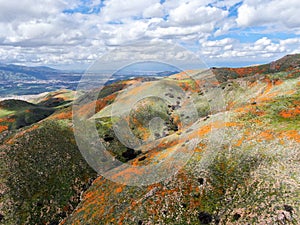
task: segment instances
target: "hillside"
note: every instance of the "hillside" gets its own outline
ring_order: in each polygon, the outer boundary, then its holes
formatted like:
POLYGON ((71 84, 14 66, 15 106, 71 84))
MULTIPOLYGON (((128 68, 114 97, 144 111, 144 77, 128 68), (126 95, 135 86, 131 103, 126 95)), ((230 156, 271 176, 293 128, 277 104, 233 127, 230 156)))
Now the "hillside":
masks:
POLYGON ((96 91, 85 93, 77 100, 68 92, 55 92, 31 103, 13 100, 0 102, 0 151, 1 179, 0 194, 0 221, 4 224, 238 224, 300 224, 300 107, 300 55, 289 55, 272 63, 259 66, 240 68, 214 68, 204 71, 187 71, 157 80, 141 78, 117 82, 107 85, 98 95, 96 91), (79 106, 74 112, 83 121, 95 120, 100 141, 115 159, 113 166, 106 157, 94 159, 101 163, 103 173, 97 175, 84 159, 79 150, 74 137, 77 125, 72 123, 72 100, 79 106), (164 179, 152 183, 148 178, 149 171, 145 171, 148 165, 159 165, 154 178, 161 175, 164 179), (130 130, 137 140, 131 138, 127 129, 119 122, 123 119, 127 122, 130 130), (19 126, 18 118, 34 118, 19 126), (145 185, 137 185, 142 178, 145 185), (116 134, 115 126, 120 128, 116 134), (95 93, 99 97, 93 100, 95 93))
POLYGON ((56 224, 72 212, 79 202, 81 192, 87 189, 87 188, 96 174, 85 162, 77 148, 69 121, 61 119, 57 120, 56 115, 62 112, 69 107, 69 103, 73 100, 73 92, 64 90, 51 93, 39 99, 34 99, 36 104, 18 100, 7 100, 0 102, 0 111, 2 114, 0 121, 2 132, 0 136, 0 148, 1 152, 0 157, 1 184, 0 188, 1 192, 0 213, 1 224, 56 224))

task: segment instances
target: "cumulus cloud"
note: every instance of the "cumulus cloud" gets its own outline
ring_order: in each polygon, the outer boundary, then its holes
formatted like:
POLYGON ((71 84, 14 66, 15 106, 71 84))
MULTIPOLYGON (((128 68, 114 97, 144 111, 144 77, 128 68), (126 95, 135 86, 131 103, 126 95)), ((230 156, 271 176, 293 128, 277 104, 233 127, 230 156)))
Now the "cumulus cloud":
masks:
POLYGON ((202 44, 203 47, 223 47, 229 45, 230 45, 235 42, 235 40, 231 38, 224 38, 224 39, 213 41, 207 41, 202 44))
POLYGON ((104 25, 102 26, 103 30, 100 30, 102 34, 100 38, 104 38, 107 45, 119 45, 132 41, 138 40, 144 37, 149 25, 149 22, 145 21, 135 20, 128 20, 130 21, 126 21, 126 23, 118 25, 104 25))
MULTIPOLYGON (((61 12, 68 6, 76 5, 75 2, 70 1, 69 4, 61 0, 55 1, 48 0, 44 1, 30 0, 18 1, 14 0, 10 1, 6 1, 0 0, 0 44, 4 45, 21 46, 30 46, 57 45, 68 44, 68 38, 74 38, 74 29, 79 22, 68 17, 61 12)), ((77 30, 77 34, 82 31, 77 30)))
POLYGON ((267 35, 275 31, 290 32, 296 35, 300 30, 300 20, 297 14, 300 4, 298 0, 292 0, 288 3, 277 0, 266 1, 258 0, 246 0, 242 3, 238 0, 215 1, 209 0, 167 0, 163 2, 156 0, 133 0, 129 1, 117 0, 48 0, 42 1, 38 0, 8 1, 0 0, 0 61, 13 63, 60 64, 82 64, 91 62, 106 51, 116 46, 141 40, 145 41, 164 40, 170 43, 179 43, 195 52, 199 50, 199 53, 207 58, 224 59, 243 57, 267 57, 298 51, 300 42, 298 37, 286 38, 277 37, 271 38, 267 35), (266 36, 249 41, 241 40, 237 34, 242 31, 247 32, 248 27, 264 26, 266 36))
POLYGON ((50 0, 38 1, 40 0, 24 0, 20 1, 16 0, 12 0, 8 1, 4 0, 0 0, 0 22, 4 23, 5 22, 11 22, 21 20, 26 21, 35 18, 41 19, 46 18, 51 15, 59 13, 61 10, 67 6, 67 3, 61 0, 54 1, 50 0))
POLYGON ((153 5, 159 4, 160 0, 149 0, 145 1, 137 0, 126 1, 122 0, 110 0, 105 2, 105 6, 102 11, 103 20, 108 22, 111 21, 127 19, 133 17, 142 17, 144 11, 147 10, 146 15, 150 11, 151 11, 151 7, 153 7, 153 5))
POLYGON ((254 42, 243 43, 236 39, 226 38, 220 40, 212 41, 208 41, 202 44, 200 52, 203 57, 207 58, 208 63, 212 65, 217 65, 219 61, 228 62, 235 62, 244 61, 248 62, 255 61, 260 61, 264 62, 273 60, 286 54, 290 51, 286 46, 292 41, 287 40, 283 40, 279 43, 266 37, 263 37, 254 42))
POLYGON ((162 5, 167 15, 167 19, 161 20, 158 22, 149 26, 145 35, 148 37, 155 38, 170 39, 179 41, 190 42, 196 42, 205 39, 217 30, 218 30, 223 22, 223 20, 228 14, 227 10, 223 10, 216 7, 207 5, 209 1, 195 1, 188 1, 190 2, 182 1, 167 1, 162 5))
POLYGON ((95 71, 104 70, 115 70, 121 68, 125 65, 130 64, 134 62, 149 61, 157 61, 173 65, 184 70, 195 68, 205 68, 205 64, 193 53, 189 51, 178 45, 160 41, 158 40, 153 40, 149 41, 141 41, 131 44, 116 48, 109 53, 104 55, 99 59, 100 63, 95 63, 91 69, 91 70, 95 71))
POLYGON ((224 1, 216 1, 212 3, 211 4, 216 7, 224 8, 228 9, 234 7, 236 5, 241 3, 243 1, 239 0, 228 0, 224 1))
POLYGON ((228 12, 215 7, 206 6, 201 3, 201 1, 192 1, 190 2, 184 3, 180 5, 176 8, 170 11, 169 16, 169 20, 171 24, 175 24, 183 26, 188 26, 202 24, 209 24, 213 25, 220 21, 227 16, 228 12))
POLYGON ((299 44, 300 42, 300 38, 291 38, 283 40, 282 40, 279 42, 283 45, 290 45, 299 44))
POLYGON ((246 0, 242 6, 238 10, 238 16, 236 20, 237 24, 242 27, 253 26, 261 26, 265 25, 279 28, 281 27, 290 29, 294 28, 299 30, 300 22, 300 18, 298 15, 300 7, 300 1, 296 0, 291 0, 287 2, 286 1, 278 0, 265 1, 259 0, 246 0))
POLYGON ((146 18, 150 18, 155 17, 159 18, 164 16, 164 7, 159 3, 155 3, 157 4, 154 4, 150 6, 143 11, 143 17, 146 18))

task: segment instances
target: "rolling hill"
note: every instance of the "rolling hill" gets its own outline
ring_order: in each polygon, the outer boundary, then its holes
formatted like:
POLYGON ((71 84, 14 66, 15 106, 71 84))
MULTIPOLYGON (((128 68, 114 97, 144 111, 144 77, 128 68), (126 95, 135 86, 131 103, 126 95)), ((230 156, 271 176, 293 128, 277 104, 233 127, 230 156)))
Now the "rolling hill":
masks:
POLYGON ((140 78, 116 82, 108 85, 97 94, 99 90, 83 93, 78 100, 68 91, 57 91, 31 103, 13 100, 0 102, 0 163, 1 167, 0 206, 0 221, 4 224, 300 224, 300 107, 300 55, 289 55, 270 64, 241 68, 215 68, 182 72, 165 78, 151 80, 140 78), (105 173, 97 174, 84 159, 76 143, 74 132, 77 126, 72 123, 72 101, 79 105, 75 114, 84 120, 94 120, 99 138, 110 154, 115 159, 113 167, 105 157, 98 159, 105 173), (165 179, 153 183, 146 181, 147 173, 143 168, 148 165, 162 165, 160 172, 171 172, 165 179), (139 141, 124 145, 124 140, 120 140, 120 135, 127 138, 128 132, 115 133, 114 126, 120 126, 120 118, 124 119, 132 133, 139 141), (134 185, 141 177, 145 179, 145 185, 134 185), (99 96, 93 102, 89 101, 95 93, 99 96), (178 152, 191 154, 188 159, 178 152), (172 172, 177 165, 181 165, 177 172, 172 172), (171 161, 177 164, 164 164, 171 161), (131 102, 137 102, 130 108, 131 102), (20 124, 15 121, 27 122, 20 124))

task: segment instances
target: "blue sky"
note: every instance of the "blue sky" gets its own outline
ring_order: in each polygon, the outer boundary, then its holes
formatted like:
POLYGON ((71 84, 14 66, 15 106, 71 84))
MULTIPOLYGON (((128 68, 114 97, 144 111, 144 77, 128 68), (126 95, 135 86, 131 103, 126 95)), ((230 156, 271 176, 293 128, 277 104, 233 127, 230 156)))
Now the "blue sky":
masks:
POLYGON ((121 0, 40 0, 8 1, 0 0, 0 62, 30 65, 46 65, 58 68, 71 69, 85 69, 102 56, 112 50, 137 41, 151 42, 160 40, 186 48, 196 55, 209 66, 242 66, 268 62, 279 58, 285 55, 300 52, 300 19, 298 15, 300 8, 300 0, 290 0, 288 4, 281 0, 228 0, 224 1, 208 0, 134 0, 127 1, 121 0))

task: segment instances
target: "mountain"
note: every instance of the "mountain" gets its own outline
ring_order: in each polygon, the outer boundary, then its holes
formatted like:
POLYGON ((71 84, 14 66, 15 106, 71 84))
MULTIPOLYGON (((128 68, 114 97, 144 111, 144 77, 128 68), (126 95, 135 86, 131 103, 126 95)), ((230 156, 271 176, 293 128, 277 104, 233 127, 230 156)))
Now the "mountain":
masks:
MULTIPOLYGON (((10 98, 15 96, 39 94, 46 92, 52 92, 61 89, 68 89, 75 90, 84 72, 76 72, 59 70, 48 67, 41 66, 37 67, 32 67, 16 65, 10 64, 11 65, 1 64, 0 62, 0 98, 10 98)), ((120 71, 113 74, 110 78, 105 84, 106 85, 122 80, 131 79, 139 77, 148 77, 148 79, 155 79, 155 77, 165 77, 177 73, 176 71, 150 72, 124 71, 120 71)), ((101 81, 102 76, 112 73, 107 71, 105 72, 98 72, 86 74, 85 78, 96 79, 93 77, 98 76, 101 81)))
POLYGON ((25 75, 31 77, 35 77, 33 78, 44 80, 48 80, 52 78, 57 78, 58 75, 62 73, 63 72, 52 68, 40 66, 41 67, 31 67, 16 65, 11 64, 7 65, 3 64, 0 64, 0 71, 3 72, 9 72, 13 74, 21 75, 25 75))
POLYGON ((42 93, 46 91, 51 92, 60 89, 70 89, 75 90, 80 79, 82 74, 78 73, 71 72, 58 70, 52 68, 40 66, 41 67, 29 67, 25 66, 13 65, 0 64, 0 97, 8 97, 12 95, 25 95, 38 94, 42 93))
POLYGON ((160 79, 139 78, 115 82, 107 85, 100 91, 83 92, 77 100, 72 91, 57 91, 30 102, 12 100, 0 102, 0 181, 0 219, 3 224, 265 224, 299 224, 300 220, 300 150, 300 55, 290 55, 269 64, 242 68, 215 68, 182 72, 160 79), (75 114, 85 121, 95 120, 97 132, 102 143, 114 158, 125 164, 121 164, 116 160, 112 166, 105 157, 95 158, 101 163, 107 177, 112 177, 112 181, 93 171, 81 154, 74 137, 76 126, 72 121, 72 101, 78 106, 75 114), (162 165, 162 169, 153 174, 154 178, 164 173, 171 174, 165 179, 152 183, 147 183, 149 172, 144 170, 149 165, 162 165), (132 134, 140 140, 139 145, 129 138, 125 129, 114 130, 121 118, 128 122, 132 134), (32 118, 36 118, 19 127, 13 125, 18 118, 32 118), (132 186, 124 184, 138 181, 139 177, 143 179, 144 185, 132 186), (42 118, 39 113, 33 113, 34 109, 45 111, 42 118), (191 152, 190 158, 186 159, 184 153, 191 152), (125 141, 133 146, 124 146, 125 141), (173 173, 179 164, 178 172, 173 173), (122 179, 121 183, 113 182, 122 179), (130 102, 136 103, 131 107, 130 102))

